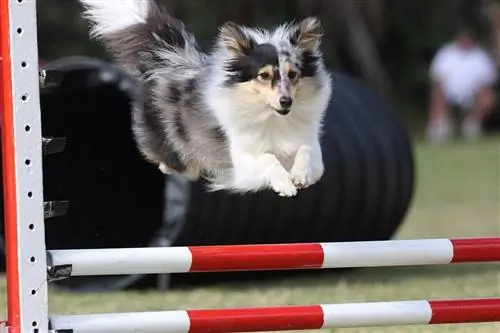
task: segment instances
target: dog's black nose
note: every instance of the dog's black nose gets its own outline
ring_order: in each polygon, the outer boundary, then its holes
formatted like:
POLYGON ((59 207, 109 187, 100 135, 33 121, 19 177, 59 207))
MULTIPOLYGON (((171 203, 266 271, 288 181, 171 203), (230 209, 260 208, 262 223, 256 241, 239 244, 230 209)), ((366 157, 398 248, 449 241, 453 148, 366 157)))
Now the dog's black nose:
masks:
POLYGON ((280 96, 279 102, 282 108, 287 109, 289 109, 291 106, 293 102, 292 98, 287 96, 282 96, 281 98, 280 96))

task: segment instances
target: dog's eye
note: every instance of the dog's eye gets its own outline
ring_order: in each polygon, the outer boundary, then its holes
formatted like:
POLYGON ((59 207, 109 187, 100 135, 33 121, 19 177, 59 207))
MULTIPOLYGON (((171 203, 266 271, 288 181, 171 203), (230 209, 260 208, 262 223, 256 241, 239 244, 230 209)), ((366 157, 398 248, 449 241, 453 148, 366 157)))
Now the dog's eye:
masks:
POLYGON ((294 71, 290 71, 288 74, 289 79, 293 80, 297 78, 298 77, 298 73, 294 71))
POLYGON ((263 72, 259 74, 259 77, 264 80, 267 80, 271 79, 271 75, 267 72, 263 72))

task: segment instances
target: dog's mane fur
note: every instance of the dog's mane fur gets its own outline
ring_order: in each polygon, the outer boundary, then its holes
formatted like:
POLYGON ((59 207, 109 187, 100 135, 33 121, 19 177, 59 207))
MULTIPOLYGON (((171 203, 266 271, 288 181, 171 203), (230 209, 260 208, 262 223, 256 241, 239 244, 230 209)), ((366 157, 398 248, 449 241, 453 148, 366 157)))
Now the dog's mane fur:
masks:
POLYGON ((139 150, 147 160, 164 168, 163 172, 178 172, 192 180, 202 176, 209 179, 213 190, 226 189, 236 192, 256 191, 265 186, 257 169, 235 170, 235 147, 256 152, 274 152, 283 163, 295 154, 301 143, 316 141, 321 132, 322 118, 331 94, 330 77, 324 67, 319 44, 320 29, 316 19, 282 25, 271 31, 240 26, 234 23, 227 23, 220 28, 212 51, 208 54, 201 51, 194 36, 188 32, 181 21, 173 17, 159 4, 153 0, 80 0, 84 7, 84 15, 91 23, 90 35, 101 42, 118 63, 140 80, 143 90, 133 108, 133 130, 139 150), (301 76, 290 114, 285 117, 276 114, 244 85, 252 74, 244 71, 249 65, 249 52, 262 45, 270 45, 267 51, 261 46, 261 57, 271 52, 297 66, 301 76))

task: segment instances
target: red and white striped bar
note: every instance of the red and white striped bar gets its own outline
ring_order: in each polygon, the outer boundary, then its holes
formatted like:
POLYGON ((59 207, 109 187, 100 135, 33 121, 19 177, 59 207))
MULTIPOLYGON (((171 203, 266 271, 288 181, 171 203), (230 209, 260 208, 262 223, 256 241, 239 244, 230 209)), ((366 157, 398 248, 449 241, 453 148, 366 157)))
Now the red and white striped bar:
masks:
POLYGON ((482 299, 382 302, 296 306, 230 309, 198 310, 154 312, 120 313, 84 315, 56 316, 50 317, 51 329, 63 331, 67 330, 73 333, 123 333, 127 332, 146 333, 207 333, 215 332, 224 333, 299 330, 406 325, 426 325, 489 322, 500 321, 500 298, 482 299))
POLYGON ((500 262, 500 237, 494 238, 436 239, 326 243, 222 246, 138 248, 74 250, 48 250, 52 267, 72 265, 71 276, 147 274, 200 272, 279 270, 343 268, 387 266, 408 266, 476 262, 500 262))

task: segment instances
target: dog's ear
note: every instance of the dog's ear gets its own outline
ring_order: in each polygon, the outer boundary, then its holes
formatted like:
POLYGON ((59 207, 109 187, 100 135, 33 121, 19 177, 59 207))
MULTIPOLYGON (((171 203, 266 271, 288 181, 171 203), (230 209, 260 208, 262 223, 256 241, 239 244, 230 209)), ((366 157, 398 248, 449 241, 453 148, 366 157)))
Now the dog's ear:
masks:
POLYGON ((291 43, 309 51, 315 51, 319 45, 321 41, 321 37, 323 36, 323 30, 322 25, 319 19, 315 17, 307 17, 297 24, 296 23, 295 28, 292 32, 290 40, 291 43))
POLYGON ((229 52, 235 55, 247 55, 253 47, 253 42, 251 38, 244 32, 241 26, 235 23, 230 21, 221 26, 219 34, 219 39, 229 52))

